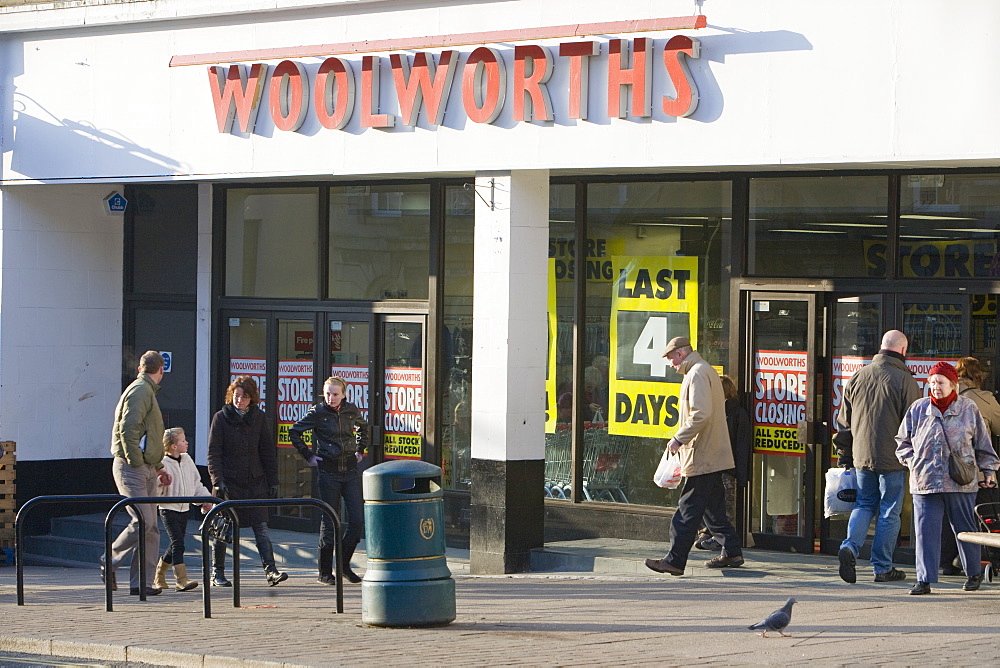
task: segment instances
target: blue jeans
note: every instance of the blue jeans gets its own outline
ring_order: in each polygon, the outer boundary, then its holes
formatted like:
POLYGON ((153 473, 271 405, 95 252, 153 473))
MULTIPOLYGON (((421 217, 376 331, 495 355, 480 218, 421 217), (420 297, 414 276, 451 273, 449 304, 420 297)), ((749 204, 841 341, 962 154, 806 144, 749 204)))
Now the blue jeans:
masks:
POLYGON ((900 529, 900 517, 907 474, 906 470, 882 474, 871 471, 856 469, 858 492, 856 505, 849 518, 847 535, 840 548, 849 548, 857 558, 861 546, 865 543, 872 519, 877 517, 870 559, 875 574, 890 572, 892 568, 892 557, 900 529))

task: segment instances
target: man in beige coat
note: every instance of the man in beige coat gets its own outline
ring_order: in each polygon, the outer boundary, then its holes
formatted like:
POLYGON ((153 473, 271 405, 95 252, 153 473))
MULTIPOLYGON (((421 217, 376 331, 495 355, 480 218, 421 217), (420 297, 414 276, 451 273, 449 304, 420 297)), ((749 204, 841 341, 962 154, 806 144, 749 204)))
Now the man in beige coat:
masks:
POLYGON ((722 472, 735 468, 724 407, 725 399, 719 375, 692 347, 687 337, 673 337, 662 355, 668 359, 672 367, 684 376, 680 392, 680 409, 678 429, 667 445, 671 452, 679 452, 685 481, 679 502, 671 523, 670 548, 666 556, 659 560, 647 559, 645 565, 652 570, 677 576, 682 575, 702 519, 713 535, 724 539, 721 555, 705 563, 708 568, 738 567, 744 563, 740 542, 735 529, 727 517, 722 472))

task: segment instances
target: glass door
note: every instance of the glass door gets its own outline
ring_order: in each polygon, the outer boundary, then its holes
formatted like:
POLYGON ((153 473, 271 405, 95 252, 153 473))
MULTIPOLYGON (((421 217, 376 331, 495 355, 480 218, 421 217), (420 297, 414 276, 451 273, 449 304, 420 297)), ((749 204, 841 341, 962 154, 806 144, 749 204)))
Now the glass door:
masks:
POLYGON ((756 547, 808 553, 814 552, 817 443, 815 425, 816 352, 815 348, 817 315, 814 295, 786 293, 754 293, 748 296, 750 356, 746 363, 751 373, 751 418, 754 434, 754 450, 752 463, 750 528, 756 547))
MULTIPOLYGON (((829 436, 824 437, 819 479, 824 480, 826 470, 837 465, 837 456, 831 441, 837 430, 836 421, 840 411, 845 385, 856 370, 869 363, 880 348, 881 338, 886 329, 883 318, 883 295, 874 294, 870 295, 834 296, 828 297, 829 331, 827 336, 829 367, 826 396, 823 406, 823 414, 827 427, 823 432, 829 436)), ((848 515, 838 515, 821 520, 821 552, 835 555, 846 535, 848 515)), ((816 507, 822 507, 822 488, 816 507)))
MULTIPOLYGON (((322 385, 327 377, 339 377, 343 379, 347 388, 345 399, 358 407, 363 417, 374 427, 371 405, 374 394, 371 382, 374 364, 371 317, 354 314, 332 314, 327 316, 325 330, 329 332, 328 343, 329 373, 318 379, 317 403, 322 400, 322 385)), ((368 456, 362 463, 363 468, 369 466, 373 463, 371 450, 368 456)), ((370 442, 367 446, 372 450, 370 442)))
POLYGON ((426 381, 424 345, 424 316, 383 316, 380 328, 380 363, 384 370, 378 430, 373 430, 373 442, 378 443, 382 459, 421 459, 434 462, 437 456, 427 444, 424 426, 424 390, 426 381))
MULTIPOLYGON (((277 440, 279 483, 279 497, 284 498, 299 498, 312 496, 312 475, 311 470, 292 445, 289 436, 289 428, 304 415, 315 401, 316 389, 314 375, 315 363, 315 330, 314 319, 311 315, 307 317, 276 317, 274 329, 276 335, 277 373, 273 405, 268 411, 277 428, 277 440)), ((278 528, 292 528, 279 520, 285 518, 301 521, 307 511, 301 507, 280 507, 273 510, 272 521, 278 528)))
MULTIPOLYGON (((315 473, 296 452, 289 438, 289 428, 315 404, 323 400, 322 385, 330 375, 343 378, 347 387, 346 399, 357 405, 372 427, 372 440, 362 468, 392 457, 434 460, 425 428, 424 390, 426 382, 424 340, 425 316, 381 315, 346 313, 233 312, 223 314, 228 325, 223 346, 226 372, 219 382, 220 402, 226 386, 238 375, 253 375, 260 389, 261 403, 274 428, 278 454, 280 495, 284 498, 313 498, 315 473)), ((309 508, 289 507, 274 510, 271 521, 276 528, 310 531, 318 527, 318 519, 309 508)))

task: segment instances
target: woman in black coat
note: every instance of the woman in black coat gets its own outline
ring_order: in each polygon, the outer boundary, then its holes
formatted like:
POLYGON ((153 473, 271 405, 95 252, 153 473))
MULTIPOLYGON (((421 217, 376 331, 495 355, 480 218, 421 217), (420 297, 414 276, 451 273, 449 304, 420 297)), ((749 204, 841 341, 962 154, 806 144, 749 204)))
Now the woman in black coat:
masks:
MULTIPOLYGON (((369 426, 356 405, 346 400, 346 382, 341 377, 329 377, 324 384, 324 401, 314 406, 288 430, 290 441, 309 466, 318 468, 317 485, 321 499, 339 512, 342 500, 345 511, 340 569, 345 579, 353 583, 360 583, 362 578, 351 569, 351 559, 363 533, 364 519, 361 464, 370 433, 369 426), (304 434, 312 431, 312 446, 305 444, 304 434)), ((331 585, 336 583, 332 561, 335 548, 336 534, 325 516, 321 519, 318 567, 318 582, 331 585)))
MULTIPOLYGON (((278 488, 277 448, 266 417, 258 406, 259 396, 255 380, 249 376, 237 376, 227 389, 225 406, 212 417, 208 447, 208 463, 209 473, 217 496, 225 500, 277 498, 278 488)), ((252 528, 268 584, 273 586, 287 579, 287 574, 277 570, 269 534, 267 509, 258 507, 237 510, 240 526, 252 528)), ((227 587, 232 585, 224 576, 225 544, 217 541, 214 552, 214 570, 213 585, 227 587)))

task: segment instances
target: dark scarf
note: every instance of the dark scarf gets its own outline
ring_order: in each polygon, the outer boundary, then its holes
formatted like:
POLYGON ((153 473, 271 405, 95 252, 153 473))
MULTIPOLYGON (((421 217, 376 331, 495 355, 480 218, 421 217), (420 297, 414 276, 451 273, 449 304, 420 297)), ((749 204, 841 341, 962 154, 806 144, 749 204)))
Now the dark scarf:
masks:
POLYGON ((230 402, 223 407, 222 411, 224 416, 229 423, 234 425, 241 422, 250 423, 250 417, 256 408, 253 404, 244 411, 239 411, 230 402))

